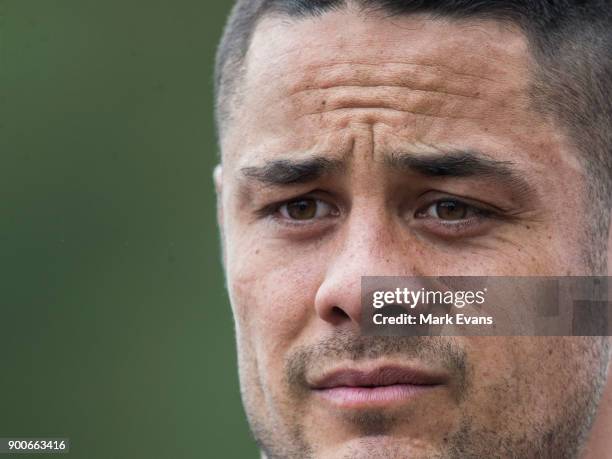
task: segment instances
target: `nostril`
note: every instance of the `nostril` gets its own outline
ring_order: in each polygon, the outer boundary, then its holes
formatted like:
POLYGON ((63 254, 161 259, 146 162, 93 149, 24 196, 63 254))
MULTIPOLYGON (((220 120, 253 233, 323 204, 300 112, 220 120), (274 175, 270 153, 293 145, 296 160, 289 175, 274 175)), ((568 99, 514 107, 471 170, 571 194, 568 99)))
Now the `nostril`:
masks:
POLYGON ((331 310, 330 312, 331 318, 337 320, 350 319, 349 315, 342 309, 340 307, 334 306, 331 310))

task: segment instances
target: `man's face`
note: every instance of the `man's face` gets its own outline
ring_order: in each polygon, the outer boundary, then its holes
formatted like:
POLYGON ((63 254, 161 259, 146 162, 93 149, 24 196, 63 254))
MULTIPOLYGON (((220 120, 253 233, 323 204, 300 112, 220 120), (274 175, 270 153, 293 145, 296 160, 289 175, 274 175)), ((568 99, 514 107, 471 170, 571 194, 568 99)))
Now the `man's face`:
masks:
POLYGON ((349 10, 307 19, 266 18, 259 24, 253 37, 238 105, 222 139, 223 165, 216 178, 228 284, 236 325, 242 395, 250 424, 264 452, 270 457, 547 457, 569 457, 587 428, 605 378, 607 349, 604 338, 431 337, 377 338, 360 336, 360 278, 364 275, 425 276, 448 275, 589 275, 585 254, 585 175, 562 129, 538 113, 529 96, 531 63, 525 37, 515 28, 495 22, 432 20, 424 16, 366 18, 349 10), (383 387, 395 374, 415 383, 383 387))

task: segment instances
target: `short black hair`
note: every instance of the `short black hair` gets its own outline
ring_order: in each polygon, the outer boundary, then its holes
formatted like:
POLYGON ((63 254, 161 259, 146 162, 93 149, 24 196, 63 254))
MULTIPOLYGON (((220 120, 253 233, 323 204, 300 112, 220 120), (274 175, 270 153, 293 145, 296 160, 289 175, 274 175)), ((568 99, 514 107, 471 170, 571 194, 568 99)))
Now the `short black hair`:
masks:
POLYGON ((383 12, 389 15, 402 15, 427 13, 435 17, 493 19, 518 25, 528 38, 531 52, 537 64, 531 94, 534 107, 543 115, 552 117, 564 127, 572 139, 589 176, 589 205, 598 208, 597 225, 599 236, 607 239, 610 208, 612 204, 612 0, 238 0, 234 6, 217 52, 215 71, 215 115, 219 137, 223 127, 231 115, 233 97, 236 93, 252 34, 259 20, 266 15, 277 14, 295 18, 302 18, 322 15, 329 11, 342 9, 349 3, 358 7, 365 12, 383 12))

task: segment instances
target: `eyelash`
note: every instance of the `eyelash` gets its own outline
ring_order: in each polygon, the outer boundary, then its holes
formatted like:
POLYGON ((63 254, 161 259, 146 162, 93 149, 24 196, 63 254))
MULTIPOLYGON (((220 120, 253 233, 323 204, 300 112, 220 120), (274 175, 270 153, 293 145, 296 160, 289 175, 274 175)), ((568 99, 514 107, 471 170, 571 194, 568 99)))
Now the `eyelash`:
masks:
POLYGON ((269 217, 273 218, 277 223, 291 227, 303 227, 308 225, 312 225, 316 222, 320 222, 322 219, 335 218, 337 215, 315 219, 301 221, 294 219, 289 219, 281 215, 281 208, 289 204, 303 200, 312 200, 318 202, 322 202, 330 206, 335 209, 334 213, 339 215, 340 211, 337 206, 335 206, 324 200, 316 197, 305 195, 268 205, 257 211, 257 213, 260 218, 269 217))
MULTIPOLYGON (((488 218, 494 216, 495 212, 483 206, 480 206, 458 198, 449 198, 439 198, 422 207, 414 213, 415 215, 424 214, 430 209, 442 203, 452 203, 461 205, 466 207, 467 212, 472 212, 474 215, 470 217, 455 221, 447 221, 448 224, 456 225, 463 221, 470 220, 476 218, 488 218)), ((438 218, 441 222, 445 220, 438 218)))
POLYGON ((439 229, 445 232, 439 235, 448 237, 457 236, 462 236, 466 237, 474 234, 465 234, 480 229, 482 225, 493 220, 496 216, 493 212, 461 201, 444 199, 428 204, 427 208, 431 208, 441 202, 448 202, 450 201, 464 204, 468 207, 468 211, 474 214, 464 219, 453 221, 446 221, 440 218, 430 217, 421 217, 417 219, 424 221, 423 224, 431 232, 435 233, 439 229))

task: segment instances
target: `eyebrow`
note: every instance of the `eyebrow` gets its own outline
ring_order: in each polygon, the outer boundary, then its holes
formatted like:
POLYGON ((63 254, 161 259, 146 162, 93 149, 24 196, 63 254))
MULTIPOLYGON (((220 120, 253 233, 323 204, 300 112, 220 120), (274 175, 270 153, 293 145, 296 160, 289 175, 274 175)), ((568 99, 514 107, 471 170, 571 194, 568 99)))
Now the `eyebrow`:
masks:
POLYGON ((412 171, 425 176, 440 177, 445 176, 458 177, 481 176, 511 176, 514 172, 512 161, 502 161, 489 158, 479 153, 464 151, 456 151, 437 154, 392 153, 386 156, 384 162, 392 168, 412 171))
MULTIPOLYGON (((465 151, 461 150, 427 154, 423 153, 403 152, 393 152, 386 154, 383 161, 389 168, 418 174, 422 176, 435 178, 439 177, 458 178, 476 177, 497 180, 514 189, 516 193, 522 196, 532 194, 534 190, 531 184, 525 179, 523 174, 512 161, 496 160, 478 151, 465 151)), ((344 161, 337 159, 332 159, 322 156, 315 156, 305 159, 287 159, 267 160, 263 166, 242 167, 241 172, 244 177, 255 180, 267 185, 287 186, 312 182, 322 177, 345 169, 346 165, 344 161)))
POLYGON ((245 167, 241 169, 242 174, 247 178, 254 179, 267 185, 288 185, 308 183, 344 168, 343 161, 318 156, 302 160, 293 160, 283 159, 267 161, 263 166, 257 166, 245 167))
POLYGON ((469 177, 479 177, 497 180, 511 186, 521 193, 528 193, 533 192, 533 187, 524 177, 514 162, 510 161, 495 160, 479 152, 471 151, 449 151, 449 152, 430 154, 421 154, 394 152, 384 157, 385 164, 391 168, 414 172, 427 177, 454 177, 458 178, 469 177))

